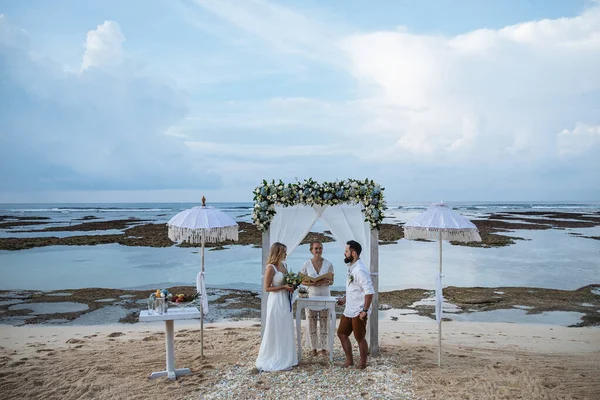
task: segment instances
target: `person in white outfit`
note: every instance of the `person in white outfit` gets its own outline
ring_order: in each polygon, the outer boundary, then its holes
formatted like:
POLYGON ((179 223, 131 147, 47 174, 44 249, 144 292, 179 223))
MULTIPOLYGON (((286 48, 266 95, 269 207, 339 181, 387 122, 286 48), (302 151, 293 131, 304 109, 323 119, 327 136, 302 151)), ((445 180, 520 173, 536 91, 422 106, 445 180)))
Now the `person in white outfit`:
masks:
MULTIPOLYGON (((329 312, 328 309, 306 309, 309 331, 310 344, 312 349, 312 355, 317 356, 319 349, 321 354, 327 356, 328 354, 326 347, 328 343, 329 329, 328 316, 329 312), (317 324, 319 324, 319 330, 317 335, 317 324)), ((323 247, 322 243, 318 241, 312 241, 309 250, 314 256, 305 262, 300 271, 300 272, 313 278, 329 273, 333 274, 334 270, 332 263, 322 257, 323 247)), ((333 283, 333 275, 331 279, 323 279, 314 283, 303 283, 308 289, 308 293, 309 297, 320 296, 331 296, 330 291, 330 287, 333 283)))
POLYGON ((345 305, 345 309, 341 318, 337 333, 346 356, 346 361, 342 367, 348 367, 354 364, 353 361, 352 346, 349 337, 352 332, 359 346, 360 360, 357 369, 365 369, 367 364, 368 345, 366 338, 366 328, 368 315, 370 314, 370 308, 374 293, 374 289, 369 272, 364 264, 360 259, 362 248, 358 242, 352 240, 347 242, 344 262, 348 265, 348 269, 346 287, 346 296, 338 301, 339 305, 345 305))
POLYGON ((284 261, 287 255, 287 247, 281 243, 277 242, 271 246, 263 282, 265 290, 268 294, 265 325, 259 353, 256 362, 256 368, 260 371, 275 371, 288 370, 298 364, 297 355, 294 339, 294 323, 291 305, 288 294, 294 291, 294 287, 285 283, 285 276, 288 272, 284 261))

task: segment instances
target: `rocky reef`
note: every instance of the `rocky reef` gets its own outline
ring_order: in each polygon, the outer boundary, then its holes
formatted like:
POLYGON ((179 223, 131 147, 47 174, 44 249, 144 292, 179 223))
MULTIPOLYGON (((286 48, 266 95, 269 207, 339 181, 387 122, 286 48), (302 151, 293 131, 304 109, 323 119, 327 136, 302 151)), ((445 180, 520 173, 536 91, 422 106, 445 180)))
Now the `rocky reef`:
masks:
MULTIPOLYGON (((8 232, 28 233, 65 232, 83 232, 111 230, 119 230, 123 233, 105 234, 86 234, 63 237, 50 236, 38 237, 10 237, 0 238, 0 250, 23 250, 37 247, 63 245, 68 246, 94 245, 115 243, 127 246, 168 247, 176 245, 167 238, 167 226, 163 223, 157 224, 134 218, 104 221, 97 221, 91 216, 75 219, 68 225, 47 226, 41 229, 13 230, 14 228, 48 224, 47 218, 37 217, 20 217, 0 216, 0 229, 4 229, 8 232)), ((600 214, 525 211, 492 214, 483 219, 473 220, 481 235, 482 242, 450 242, 454 245, 489 248, 507 246, 524 239, 510 234, 516 230, 536 230, 578 228, 588 228, 600 225, 600 214)), ((222 250, 231 245, 251 245, 260 248, 262 241, 262 233, 252 224, 245 222, 239 222, 239 238, 237 242, 229 241, 214 243, 207 243, 205 247, 217 250, 222 250)), ((404 237, 402 224, 383 223, 379 233, 379 243, 383 245, 396 243, 404 237)), ((335 241, 329 231, 323 232, 309 232, 301 243, 305 244, 315 240, 326 242, 335 241)), ((585 239, 600 240, 599 236, 587 236, 576 233, 570 234, 585 239)), ((199 247, 199 244, 182 243, 180 247, 199 247)))

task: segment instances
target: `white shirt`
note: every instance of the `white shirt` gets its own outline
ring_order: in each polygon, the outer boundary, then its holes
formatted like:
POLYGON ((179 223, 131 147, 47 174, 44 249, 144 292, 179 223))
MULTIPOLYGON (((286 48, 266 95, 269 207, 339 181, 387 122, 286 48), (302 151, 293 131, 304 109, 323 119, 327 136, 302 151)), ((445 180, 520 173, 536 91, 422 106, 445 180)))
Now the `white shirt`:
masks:
MULTIPOLYGON (((334 272, 333 264, 324 258, 321 269, 319 273, 315 269, 311 258, 305 262, 300 271, 302 273, 314 278, 325 274, 329 272, 334 272)), ((331 296, 330 291, 330 286, 308 286, 308 293, 309 297, 320 296, 331 296)))
MULTIPOLYGON (((355 263, 348 267, 348 270, 346 284, 346 301, 344 315, 349 318, 356 318, 363 309, 365 296, 365 295, 374 294, 374 289, 369 271, 359 258, 355 263)), ((370 307, 368 313, 370 316, 370 307)))

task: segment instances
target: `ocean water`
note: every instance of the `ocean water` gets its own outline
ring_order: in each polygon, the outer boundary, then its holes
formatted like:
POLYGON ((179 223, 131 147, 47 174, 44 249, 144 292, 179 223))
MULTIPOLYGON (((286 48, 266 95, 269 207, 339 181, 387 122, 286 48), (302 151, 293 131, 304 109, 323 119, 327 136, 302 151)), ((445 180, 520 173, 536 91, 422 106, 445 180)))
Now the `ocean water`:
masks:
MULTIPOLYGON (((0 290, 15 289, 50 290, 95 287, 144 289, 176 285, 193 285, 201 262, 199 249, 172 247, 166 248, 132 247, 111 244, 96 246, 51 246, 18 251, 0 251, 0 290)), ((486 249, 443 244, 443 266, 444 286, 526 286, 563 289, 574 289, 593 283, 600 283, 600 241, 569 235, 574 231, 589 236, 600 236, 600 226, 595 228, 535 231, 521 230, 508 234, 529 239, 506 247, 486 249)), ((106 220, 134 217, 156 223, 166 223, 174 214, 197 204, 177 203, 132 204, 0 204, 0 215, 49 217, 52 226, 73 224, 73 220, 91 215, 106 220)), ((438 244, 401 240, 396 244, 380 246, 380 291, 410 288, 433 289, 438 266, 438 244)), ((211 287, 234 288, 259 290, 261 282, 261 248, 235 245, 224 251, 205 251, 206 283, 211 287)), ((494 212, 531 210, 593 213, 600 211, 600 203, 472 203, 449 204, 468 218, 478 219, 494 212)), ((385 222, 406 222, 427 208, 427 203, 389 203, 385 222)), ((336 274, 335 288, 341 289, 345 284, 344 243, 324 243, 324 257, 333 262, 336 274)), ((104 232, 64 232, 30 233, 18 231, 42 228, 46 225, 0 229, 0 237, 64 236, 108 233, 104 232)), ((212 203, 236 220, 250 222, 253 203, 212 203)), ((288 258, 288 266, 296 271, 309 256, 308 245, 300 246, 288 258)), ((327 230, 325 224, 318 220, 312 231, 327 230)))

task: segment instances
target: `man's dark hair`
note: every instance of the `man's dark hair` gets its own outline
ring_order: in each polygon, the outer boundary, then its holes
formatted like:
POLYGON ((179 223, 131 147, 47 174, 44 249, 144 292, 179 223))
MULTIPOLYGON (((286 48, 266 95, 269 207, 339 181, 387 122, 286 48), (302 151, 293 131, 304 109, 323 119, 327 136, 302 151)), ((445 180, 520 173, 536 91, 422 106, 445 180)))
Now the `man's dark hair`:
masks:
POLYGON ((348 245, 350 250, 352 250, 356 251, 357 255, 360 256, 362 249, 361 245, 357 242, 353 240, 351 240, 346 243, 348 245))

